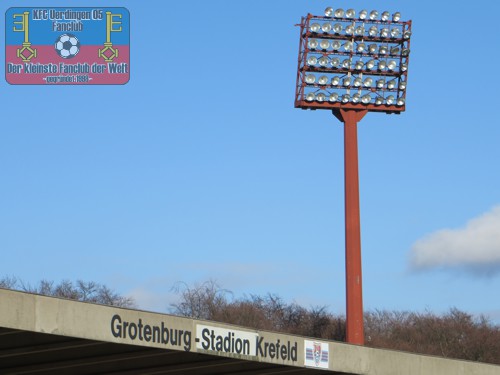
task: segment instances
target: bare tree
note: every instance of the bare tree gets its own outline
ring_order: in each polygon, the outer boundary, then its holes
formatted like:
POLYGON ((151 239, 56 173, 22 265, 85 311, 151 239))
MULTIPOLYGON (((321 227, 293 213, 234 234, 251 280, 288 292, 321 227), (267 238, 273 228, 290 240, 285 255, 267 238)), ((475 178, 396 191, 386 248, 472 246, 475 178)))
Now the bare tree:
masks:
POLYGON ((9 289, 14 289, 17 284, 18 286, 18 280, 16 277, 10 276, 6 276, 1 279, 0 280, 0 288, 9 289))
POLYGON ((212 280, 209 280, 201 284, 198 284, 193 287, 189 287, 186 283, 179 282, 172 288, 176 293, 180 294, 181 298, 179 302, 171 304, 171 309, 175 314, 200 319, 214 320, 214 318, 217 312, 225 308, 228 303, 228 296, 232 294, 218 285, 216 281, 212 280))
POLYGON ((64 280, 57 284, 52 281, 46 280, 42 280, 37 284, 33 286, 22 281, 14 277, 5 277, 0 280, 0 287, 8 289, 20 290, 32 293, 81 301, 120 307, 135 307, 135 301, 130 297, 126 297, 122 296, 105 286, 95 282, 86 282, 78 279, 75 284, 68 280, 64 280))

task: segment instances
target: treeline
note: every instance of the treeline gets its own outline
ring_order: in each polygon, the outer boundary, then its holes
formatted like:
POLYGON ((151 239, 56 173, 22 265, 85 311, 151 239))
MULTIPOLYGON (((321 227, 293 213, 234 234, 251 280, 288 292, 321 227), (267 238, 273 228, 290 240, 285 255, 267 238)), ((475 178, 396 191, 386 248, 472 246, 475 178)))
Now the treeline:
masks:
MULTIPOLYGON (((493 324, 484 316, 476 317, 454 308, 442 316, 431 312, 419 313, 378 310, 365 312, 365 342, 366 346, 489 363, 500 365, 500 326, 493 324)), ((295 303, 289 303, 274 294, 262 296, 251 295, 243 298, 235 298, 231 292, 222 288, 215 281, 208 281, 191 287, 183 283, 176 284, 175 290, 179 296, 178 301, 170 305, 170 312, 177 315, 238 325, 261 330, 267 330, 337 341, 345 341, 345 317, 331 313, 324 307, 314 307, 306 308, 295 303)), ((75 282, 63 281, 57 284, 50 281, 42 281, 35 285, 28 285, 15 278, 2 278, 0 282, 0 288, 16 289, 38 294, 121 307, 137 307, 133 298, 122 296, 101 284, 79 280, 75 282)))
MULTIPOLYGON (((365 312, 365 345, 376 348, 381 348, 496 364, 500 364, 500 327, 492 323, 484 316, 476 317, 454 308, 444 315, 438 315, 431 312, 420 313, 377 310, 365 312)), ((277 331, 305 336, 340 341, 345 341, 345 316, 332 314, 324 307, 305 308, 295 303, 288 303, 278 296, 272 294, 234 299, 230 292, 221 288, 213 280, 193 287, 180 283, 176 289, 180 296, 179 302, 171 305, 171 312, 179 315, 228 323, 259 329, 277 331)))
POLYGON ((365 329, 366 345, 378 348, 384 348, 445 357, 496 364, 500 364, 500 327, 493 324, 484 316, 476 317, 453 307, 447 314, 439 315, 429 312, 421 313, 389 311, 378 311, 365 313, 365 329))
POLYGON ((5 277, 0 280, 0 288, 19 290, 31 293, 80 301, 120 307, 127 307, 131 308, 135 307, 135 302, 133 298, 121 296, 117 293, 106 286, 95 282, 86 282, 78 279, 76 282, 65 280, 57 284, 52 281, 43 280, 34 285, 30 285, 15 277, 5 277))
POLYGON ((319 338, 330 339, 338 341, 345 341, 345 319, 339 316, 335 316, 328 312, 325 307, 305 308, 295 303, 286 303, 281 297, 271 294, 264 296, 252 296, 239 299, 234 299, 231 292, 221 288, 214 281, 209 281, 191 288, 185 284, 178 284, 175 288, 180 296, 179 302, 171 305, 171 313, 178 315, 222 322, 263 330, 276 331, 319 338))

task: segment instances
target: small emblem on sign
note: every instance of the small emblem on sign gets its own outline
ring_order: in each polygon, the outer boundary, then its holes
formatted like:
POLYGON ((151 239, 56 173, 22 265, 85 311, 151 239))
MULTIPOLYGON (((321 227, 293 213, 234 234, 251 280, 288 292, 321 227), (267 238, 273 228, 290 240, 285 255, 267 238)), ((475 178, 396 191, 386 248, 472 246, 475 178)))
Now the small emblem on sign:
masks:
POLYGON ((305 366, 312 367, 327 369, 329 368, 329 347, 328 343, 305 340, 304 342, 305 354, 305 366))

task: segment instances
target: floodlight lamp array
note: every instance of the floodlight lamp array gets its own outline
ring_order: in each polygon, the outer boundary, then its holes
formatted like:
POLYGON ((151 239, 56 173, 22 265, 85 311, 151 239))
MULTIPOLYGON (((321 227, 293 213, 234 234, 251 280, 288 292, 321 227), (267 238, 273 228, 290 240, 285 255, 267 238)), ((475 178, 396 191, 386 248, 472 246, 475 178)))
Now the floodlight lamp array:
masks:
POLYGON ((411 21, 402 21, 400 12, 394 13, 362 10, 358 12, 352 9, 345 10, 327 7, 323 16, 312 16, 302 17, 295 103, 296 107, 306 109, 325 109, 342 108, 365 109, 390 113, 399 113, 405 110, 408 66, 410 53, 411 21))

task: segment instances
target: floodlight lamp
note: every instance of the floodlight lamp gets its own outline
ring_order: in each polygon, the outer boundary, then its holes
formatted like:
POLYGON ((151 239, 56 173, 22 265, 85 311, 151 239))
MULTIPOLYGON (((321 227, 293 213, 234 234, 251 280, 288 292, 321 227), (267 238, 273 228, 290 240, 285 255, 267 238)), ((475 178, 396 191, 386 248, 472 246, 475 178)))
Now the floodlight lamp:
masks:
POLYGON ((327 84, 329 80, 327 76, 322 76, 318 79, 318 83, 321 85, 325 85, 327 84))
POLYGON ((329 48, 330 44, 330 42, 329 41, 324 39, 324 40, 321 41, 320 45, 321 49, 325 50, 329 48))
POLYGON ((341 101, 343 102, 341 103, 348 103, 350 100, 350 95, 348 94, 344 94, 342 97, 341 101))
POLYGON ((355 35, 359 36, 363 36, 365 33, 365 28, 363 26, 359 26, 357 27, 356 27, 355 31, 355 35))
POLYGON ((314 33, 320 32, 318 31, 321 29, 321 25, 318 23, 314 23, 310 25, 310 31, 314 33))
POLYGON ((338 23, 336 23, 335 25, 334 23, 333 29, 334 33, 339 34, 342 32, 342 25, 338 23))
POLYGON ((371 101, 371 96, 368 94, 364 95, 361 99, 362 103, 365 104, 369 104, 371 101))
POLYGON ((400 48, 396 46, 395 47, 391 47, 390 52, 390 54, 394 56, 394 55, 398 55, 400 51, 400 48))
POLYGON ((316 95, 316 101, 320 102, 324 102, 326 99, 326 95, 324 93, 320 93, 316 95))
POLYGON ((314 84, 316 80, 316 79, 315 75, 311 74, 310 74, 305 77, 305 82, 308 84, 314 84))
POLYGON ((402 56, 407 57, 409 55, 410 51, 408 48, 403 48, 402 51, 402 56))
POLYGON ((384 21, 388 21, 390 17, 390 13, 388 11, 384 11, 381 16, 381 20, 384 21))
POLYGON ((331 84, 334 86, 338 86, 340 82, 340 77, 336 76, 334 76, 331 81, 331 84))
POLYGON ((336 10, 335 9, 334 16, 337 18, 343 18, 344 14, 344 10, 340 8, 336 10))
POLYGON ((386 55, 388 52, 388 47, 384 45, 381 45, 379 48, 379 54, 386 55))
POLYGON ((341 48, 341 44, 340 41, 336 40, 332 41, 332 46, 333 50, 337 51, 338 50, 341 48))
POLYGON ((396 61, 394 60, 390 60, 387 65, 387 68, 392 71, 396 69, 397 65, 396 61))
POLYGON ((348 9, 346 12, 346 18, 352 19, 353 18, 354 18, 356 13, 354 9, 348 9))
POLYGON ((396 86, 396 81, 394 80, 389 80, 391 81, 387 82, 387 88, 390 89, 394 89, 396 86))
POLYGON ((399 12, 395 12, 392 17, 393 22, 397 22, 400 21, 401 17, 401 13, 399 12))
POLYGON ((387 63, 385 61, 381 60, 379 61, 378 62, 378 70, 383 71, 385 68, 386 70, 387 63))
POLYGON ((403 38, 406 39, 410 39, 410 38, 412 34, 410 30, 406 30, 403 34, 403 38))
POLYGON ((383 103, 383 98, 379 96, 375 99, 375 105, 382 105, 383 103))
POLYGON ((318 40, 314 39, 309 39, 308 44, 309 49, 316 49, 318 46, 318 40))
POLYGON ((377 44, 370 44, 368 48, 370 53, 374 54, 375 53, 376 53, 378 48, 377 44))
POLYGON ((329 102, 337 102, 338 100, 339 94, 337 93, 334 93, 330 94, 329 98, 329 102))
POLYGON ((399 28, 393 28, 390 33, 390 34, 392 38, 396 38, 399 37, 399 36, 401 32, 399 28))
POLYGON ((398 106, 403 106, 405 103, 405 99, 403 98, 398 98, 396 104, 398 106))
POLYGON ((320 66, 325 67, 328 65, 329 61, 329 60, 326 56, 322 56, 318 61, 320 66))
POLYGON ((368 14, 367 10, 361 10, 359 13, 359 18, 362 20, 366 19, 368 14))
POLYGON ((310 66, 314 66, 318 63, 318 59, 314 56, 310 56, 309 58, 308 56, 307 64, 310 66))
POLYGON ((342 86, 349 87, 351 84, 351 77, 348 76, 344 78, 342 84, 344 85, 342 86))
POLYGON ((373 60, 369 60, 366 64, 366 68, 370 70, 372 70, 375 66, 376 63, 375 60, 371 59, 373 60))
POLYGON ((378 28, 375 26, 371 26, 368 33, 370 37, 376 37, 378 33, 378 28))
POLYGON ((334 11, 332 7, 328 7, 325 9, 325 13, 324 13, 326 17, 332 17, 334 13, 334 11))
POLYGON ((344 45, 345 52, 346 51, 352 51, 353 45, 354 44, 350 41, 347 41, 344 45))
POLYGON ((400 90, 404 91, 406 88, 406 81, 401 81, 399 84, 399 90, 400 90))
POLYGON ((359 93, 355 93, 352 98, 352 102, 355 103, 359 103, 359 102, 361 99, 361 95, 359 93))
POLYGON ((342 61, 342 68, 347 69, 349 69, 351 65, 351 61, 350 59, 346 59, 342 61))
POLYGON ((389 36, 389 29, 387 28, 382 28, 380 31, 380 36, 383 38, 388 38, 389 36))
POLYGON ((354 80, 353 85, 355 87, 361 87, 363 82, 362 83, 362 79, 359 77, 358 77, 354 80))
POLYGON ((340 59, 335 57, 336 58, 331 59, 330 64, 332 67, 336 68, 338 67, 340 63, 340 59))
POLYGON ((406 72, 408 67, 407 63, 402 63, 400 67, 400 69, 402 72, 406 72))
POLYGON ((391 95, 387 97, 386 100, 386 104, 389 105, 395 104, 394 103, 395 99, 393 95, 391 95))
POLYGON ((306 101, 307 101, 311 102, 315 100, 315 94, 313 93, 308 93, 306 96, 306 101))
POLYGON ((332 27, 331 23, 327 22, 328 23, 324 23, 321 28, 324 33, 329 33, 327 32, 331 31, 332 27))
POLYGON ((367 88, 371 87, 373 83, 373 79, 369 77, 367 77, 364 81, 363 83, 364 87, 368 87, 367 88))
POLYGON ((376 81, 376 86, 378 89, 382 89, 383 88, 385 84, 385 80, 384 79, 380 79, 376 81))
POLYGON ((370 20, 375 20, 377 19, 379 14, 378 11, 374 10, 373 9, 370 13, 370 17, 369 15, 370 20))
POLYGON ((356 70, 362 70, 364 66, 364 64, 362 60, 360 60, 356 62, 355 67, 356 70))
POLYGON ((348 25, 345 30, 346 35, 353 35, 354 33, 354 26, 352 25, 348 25))
POLYGON ((364 43, 358 43, 356 48, 357 52, 364 52, 366 48, 366 44, 364 43))

